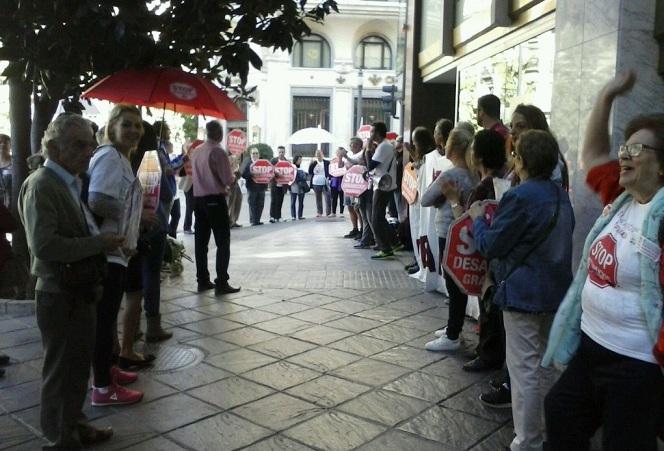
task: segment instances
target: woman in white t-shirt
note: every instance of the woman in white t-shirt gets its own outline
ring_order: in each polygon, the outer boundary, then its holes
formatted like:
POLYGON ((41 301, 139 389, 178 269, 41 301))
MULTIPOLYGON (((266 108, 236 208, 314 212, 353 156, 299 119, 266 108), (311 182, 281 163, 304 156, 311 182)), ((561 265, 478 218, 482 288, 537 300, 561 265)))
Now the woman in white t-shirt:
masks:
POLYGON ((330 162, 324 158, 323 153, 321 149, 316 149, 316 156, 310 164, 308 171, 311 177, 311 185, 315 194, 317 213, 317 217, 323 216, 323 204, 322 197, 325 196, 325 212, 326 216, 331 216, 331 199, 329 181, 329 166, 330 162))
POLYGON ((664 377, 660 368, 664 360, 658 360, 653 352, 662 323, 661 242, 664 204, 664 115, 640 116, 629 122, 625 130, 626 143, 619 148, 618 161, 611 159, 608 126, 611 106, 615 97, 630 90, 634 83, 634 73, 628 72, 609 82, 599 94, 589 119, 582 154, 588 172, 588 182, 610 203, 609 192, 618 195, 621 186, 625 191, 606 207, 587 237, 579 270, 556 316, 543 364, 553 361, 569 365, 545 399, 548 450, 588 449, 590 439, 601 426, 603 430, 602 449, 607 450, 628 450, 653 451, 657 449, 657 435, 664 421, 664 377), (618 181, 620 186, 607 186, 618 181), (595 180, 600 173, 602 181, 595 180))
POLYGON ((143 134, 143 127, 140 112, 136 107, 128 105, 116 105, 111 111, 105 131, 107 144, 100 146, 95 152, 90 162, 89 171, 88 204, 93 213, 99 218, 98 223, 101 232, 114 233, 126 237, 125 245, 115 252, 107 254, 107 276, 104 283, 102 296, 97 306, 96 340, 93 356, 94 381, 91 399, 92 405, 104 406, 135 403, 142 399, 143 393, 125 388, 122 384, 133 382, 137 379, 136 373, 127 372, 112 366, 113 357, 114 329, 120 305, 126 288, 128 263, 131 256, 135 254, 143 205, 143 197, 140 183, 134 175, 129 159, 129 154, 138 144, 143 134))

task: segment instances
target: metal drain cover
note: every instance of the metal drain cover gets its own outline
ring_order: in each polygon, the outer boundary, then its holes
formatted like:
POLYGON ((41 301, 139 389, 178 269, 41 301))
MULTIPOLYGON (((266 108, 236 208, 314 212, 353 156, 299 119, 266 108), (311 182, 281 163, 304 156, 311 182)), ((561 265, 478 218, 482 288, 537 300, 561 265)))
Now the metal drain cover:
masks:
POLYGON ((204 358, 205 354, 201 349, 190 346, 177 345, 155 344, 145 344, 143 352, 147 354, 153 354, 157 357, 152 366, 142 369, 141 372, 158 373, 169 373, 183 370, 194 366, 200 363, 204 358))

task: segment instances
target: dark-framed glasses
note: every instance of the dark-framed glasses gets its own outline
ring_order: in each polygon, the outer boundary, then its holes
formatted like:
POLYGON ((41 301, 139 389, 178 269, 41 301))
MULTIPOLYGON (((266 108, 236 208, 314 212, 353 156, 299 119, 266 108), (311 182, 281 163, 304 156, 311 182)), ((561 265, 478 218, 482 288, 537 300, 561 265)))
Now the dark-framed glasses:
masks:
POLYGON ((90 148, 94 148, 93 149, 97 147, 97 143, 95 141, 89 140, 74 140, 72 144, 73 148, 79 151, 85 150, 90 148))
POLYGON ((618 154, 619 158, 633 158, 639 156, 643 150, 647 149, 654 150, 659 150, 655 147, 644 144, 638 143, 620 145, 618 154))

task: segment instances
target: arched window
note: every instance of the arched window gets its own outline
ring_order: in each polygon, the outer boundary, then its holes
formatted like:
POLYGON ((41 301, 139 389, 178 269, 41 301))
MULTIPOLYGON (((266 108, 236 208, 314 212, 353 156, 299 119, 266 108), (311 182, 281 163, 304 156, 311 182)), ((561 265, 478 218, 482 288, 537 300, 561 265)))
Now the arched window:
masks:
POLYGON ((357 45, 355 56, 355 64, 357 68, 374 69, 380 69, 385 70, 392 69, 392 52, 390 46, 383 38, 376 36, 367 36, 357 45))
POLYGON ((292 57, 293 55, 292 65, 295 67, 320 68, 327 68, 331 67, 331 63, 330 48, 328 43, 322 36, 313 34, 302 38, 301 42, 296 42, 293 48, 292 57))

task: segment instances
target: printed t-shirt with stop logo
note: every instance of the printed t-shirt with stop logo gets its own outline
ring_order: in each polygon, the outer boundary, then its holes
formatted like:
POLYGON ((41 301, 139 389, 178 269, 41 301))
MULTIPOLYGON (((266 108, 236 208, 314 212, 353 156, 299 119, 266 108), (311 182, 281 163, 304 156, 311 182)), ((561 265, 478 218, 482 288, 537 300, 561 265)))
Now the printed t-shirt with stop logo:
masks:
POLYGON ((641 279, 640 266, 640 258, 650 258, 644 254, 643 241, 640 231, 651 204, 640 204, 634 200, 623 205, 594 241, 591 246, 588 258, 588 275, 582 293, 582 308, 581 329, 593 340, 604 347, 619 354, 649 362, 655 362, 651 351, 653 343, 649 336, 647 326, 640 302, 641 279))

